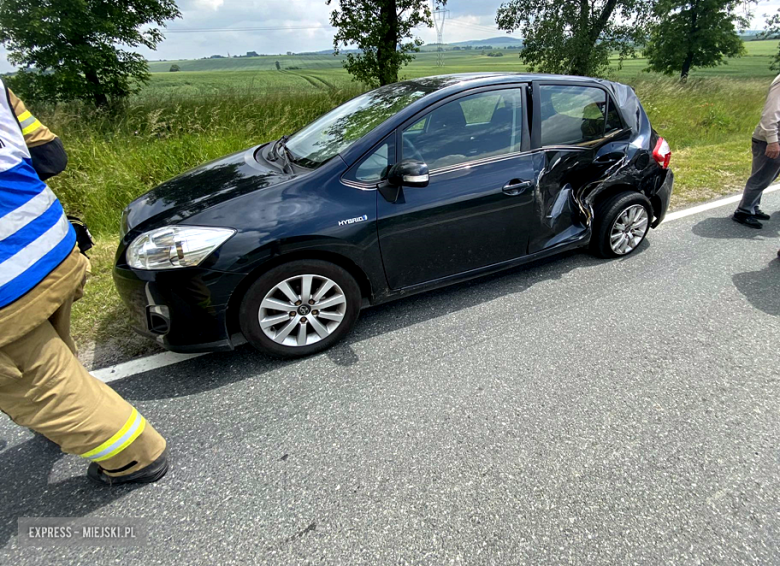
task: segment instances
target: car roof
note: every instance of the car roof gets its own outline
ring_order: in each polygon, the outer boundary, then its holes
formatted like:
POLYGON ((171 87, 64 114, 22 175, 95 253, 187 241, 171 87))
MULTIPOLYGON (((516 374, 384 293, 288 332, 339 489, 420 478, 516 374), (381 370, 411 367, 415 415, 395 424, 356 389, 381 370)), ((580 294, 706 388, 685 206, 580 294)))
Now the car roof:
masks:
POLYGON ((470 89, 530 82, 535 81, 559 81, 569 84, 598 85, 604 88, 616 98, 619 106, 622 100, 633 96, 633 89, 623 84, 596 78, 577 76, 534 73, 507 72, 474 72, 470 73, 459 73, 425 77, 406 80, 399 83, 409 87, 428 91, 428 95, 411 104, 399 114, 405 114, 412 113, 437 101, 470 89))
POLYGON ((449 89, 454 87, 469 88, 507 83, 526 82, 542 80, 561 81, 576 83, 596 83, 614 87, 617 83, 602 79, 579 76, 536 73, 506 72, 474 72, 470 73, 457 73, 411 79, 402 82, 421 86, 425 88, 435 90, 449 89))

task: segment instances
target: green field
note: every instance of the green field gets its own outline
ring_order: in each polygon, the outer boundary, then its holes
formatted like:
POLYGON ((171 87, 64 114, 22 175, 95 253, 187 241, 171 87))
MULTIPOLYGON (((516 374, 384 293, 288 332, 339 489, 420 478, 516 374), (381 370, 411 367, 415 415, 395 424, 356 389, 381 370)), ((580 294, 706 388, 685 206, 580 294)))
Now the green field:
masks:
POLYGON ((148 67, 152 73, 163 72, 168 72, 172 64, 178 65, 183 72, 224 71, 243 71, 276 70, 276 61, 278 61, 283 69, 293 66, 309 69, 326 69, 341 68, 341 59, 331 54, 313 54, 309 55, 283 55, 252 57, 187 60, 158 61, 150 62, 148 67))
MULTIPOLYGON (((340 88, 351 81, 341 65, 341 58, 331 55, 301 55, 297 56, 268 56, 248 58, 153 62, 149 65, 153 73, 152 81, 142 96, 156 96, 161 92, 176 95, 194 95, 230 91, 269 92, 275 90, 291 90, 340 88), (180 72, 169 73, 169 67, 175 63, 181 68, 180 72), (283 71, 276 71, 275 61, 280 61, 283 71), (300 69, 287 70, 289 66, 300 69)), ((528 70, 521 63, 516 50, 504 50, 504 57, 491 57, 473 51, 443 52, 444 67, 437 67, 437 53, 427 52, 419 53, 411 64, 402 71, 403 77, 412 78, 447 73, 494 71, 501 72, 520 72, 528 70)), ((718 77, 747 78, 775 77, 775 73, 769 69, 770 62, 778 47, 778 41, 755 41, 746 43, 747 55, 711 69, 696 69, 691 73, 691 78, 718 77)), ((609 78, 629 82, 648 77, 643 71, 647 64, 646 58, 624 60, 622 69, 617 69, 617 60, 609 78)))
POLYGON ((286 71, 208 71, 165 73, 156 73, 152 75, 152 81, 144 91, 140 94, 140 98, 173 98, 179 100, 183 98, 194 97, 245 95, 261 96, 268 94, 290 92, 295 93, 325 91, 349 87, 351 83, 350 77, 340 67, 329 70, 309 69, 286 71))
MULTIPOLYGON (((128 202, 163 181, 202 162, 293 132, 319 115, 364 90, 362 86, 350 80, 338 58, 328 55, 226 59, 176 62, 184 71, 166 72, 173 62, 153 62, 152 82, 120 109, 105 113, 80 104, 33 107, 33 112, 62 137, 71 158, 68 170, 50 183, 70 213, 83 216, 99 241, 92 255, 94 276, 86 296, 74 309, 74 335, 81 345, 116 343, 125 354, 138 354, 154 347, 144 339, 135 339, 126 326, 123 309, 111 283, 110 270, 121 211, 128 202), (275 70, 276 59, 284 70, 275 70)), ((694 71, 687 83, 643 72, 644 59, 627 60, 621 69, 613 69, 609 77, 634 86, 655 127, 672 145, 676 184, 673 205, 677 207, 740 190, 750 168, 750 134, 759 117, 769 82, 776 74, 768 68, 779 42, 762 41, 746 43, 748 54, 717 68, 694 71)), ((402 74, 408 78, 455 72, 524 71, 515 51, 505 51, 504 57, 488 57, 476 51, 445 52, 445 67, 436 67, 437 53, 422 53, 402 74)), ((98 356, 98 361, 107 362, 112 359, 98 356)))

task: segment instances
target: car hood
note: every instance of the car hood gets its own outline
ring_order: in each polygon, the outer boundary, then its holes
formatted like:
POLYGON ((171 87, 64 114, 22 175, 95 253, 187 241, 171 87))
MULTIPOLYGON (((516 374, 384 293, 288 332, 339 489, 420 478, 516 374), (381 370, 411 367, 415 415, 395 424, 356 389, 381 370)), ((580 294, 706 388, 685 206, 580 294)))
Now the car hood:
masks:
POLYGON ((261 164, 253 157, 260 147, 254 147, 216 160, 198 167, 162 184, 130 203, 123 213, 122 226, 123 234, 139 229, 147 230, 161 226, 180 222, 214 205, 254 191, 262 190, 285 182, 300 175, 286 174, 268 164, 261 164))

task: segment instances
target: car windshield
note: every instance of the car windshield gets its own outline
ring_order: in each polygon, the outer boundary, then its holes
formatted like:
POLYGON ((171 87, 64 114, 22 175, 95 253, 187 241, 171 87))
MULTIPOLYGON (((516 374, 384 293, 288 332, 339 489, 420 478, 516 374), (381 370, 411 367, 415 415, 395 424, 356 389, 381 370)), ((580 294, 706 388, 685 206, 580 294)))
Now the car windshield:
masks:
POLYGON ((286 144, 295 162, 305 167, 315 168, 347 149, 355 142, 404 108, 434 90, 414 83, 397 83, 374 90, 349 101, 321 117, 290 137, 286 144))

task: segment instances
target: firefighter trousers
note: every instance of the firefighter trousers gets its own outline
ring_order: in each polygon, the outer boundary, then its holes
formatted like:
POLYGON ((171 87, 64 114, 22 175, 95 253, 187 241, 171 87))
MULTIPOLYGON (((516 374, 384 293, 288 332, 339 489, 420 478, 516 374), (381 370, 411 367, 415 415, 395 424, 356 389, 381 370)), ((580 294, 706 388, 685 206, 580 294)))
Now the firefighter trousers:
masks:
POLYGON ((45 436, 60 446, 64 453, 75 454, 99 463, 109 476, 121 476, 135 472, 149 465, 161 455, 166 445, 165 439, 135 409, 109 386, 90 375, 76 357, 75 346, 70 336, 70 313, 73 300, 68 300, 47 320, 20 338, 0 348, 0 409, 19 425, 29 428, 45 436))

